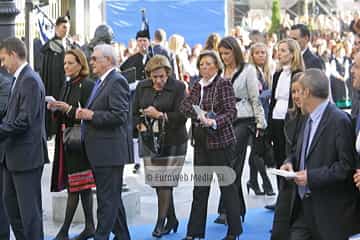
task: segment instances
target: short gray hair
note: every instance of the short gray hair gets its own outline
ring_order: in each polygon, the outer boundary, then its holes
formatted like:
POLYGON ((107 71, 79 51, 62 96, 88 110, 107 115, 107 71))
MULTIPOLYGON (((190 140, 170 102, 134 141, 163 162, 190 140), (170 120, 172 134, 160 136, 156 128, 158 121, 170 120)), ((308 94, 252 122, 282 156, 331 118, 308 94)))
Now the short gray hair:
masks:
POLYGON ((313 96, 319 98, 324 99, 328 98, 329 94, 329 80, 325 73, 319 69, 311 68, 305 70, 303 75, 304 76, 300 77, 299 82, 304 88, 308 88, 313 96))
POLYGON ((116 52, 112 45, 108 44, 100 44, 94 47, 94 51, 96 50, 100 51, 103 55, 105 57, 110 57, 112 65, 115 66, 116 64, 116 58, 117 60, 116 52))

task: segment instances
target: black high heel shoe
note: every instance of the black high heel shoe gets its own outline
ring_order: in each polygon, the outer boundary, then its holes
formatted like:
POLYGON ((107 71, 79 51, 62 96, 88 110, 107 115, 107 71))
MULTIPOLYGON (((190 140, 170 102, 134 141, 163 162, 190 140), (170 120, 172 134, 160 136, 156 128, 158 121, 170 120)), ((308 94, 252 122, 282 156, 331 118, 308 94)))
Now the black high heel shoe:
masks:
POLYGON ((227 225, 227 218, 226 214, 222 213, 214 220, 214 223, 227 225))
POLYGON ((276 195, 274 191, 273 190, 271 185, 269 186, 267 186, 263 184, 263 188, 265 193, 265 195, 269 196, 273 196, 276 195))
POLYGON ((253 182, 248 181, 246 185, 247 187, 247 192, 249 195, 249 190, 252 189, 256 196, 257 195, 265 195, 265 193, 264 192, 260 190, 259 186, 256 184, 251 183, 253 182))
POLYGON ((152 236, 157 238, 161 238, 164 233, 164 227, 165 219, 159 219, 157 222, 155 227, 152 233, 152 236))
POLYGON ((57 236, 53 239, 51 240, 69 240, 69 238, 68 234, 61 231, 56 235, 57 236))
POLYGON ((172 230, 175 234, 177 232, 179 224, 178 220, 175 217, 175 220, 169 221, 167 221, 166 226, 165 224, 164 230, 162 234, 163 235, 165 235, 171 233, 172 230))
POLYGON ((224 236, 226 237, 221 240, 235 240, 239 239, 239 236, 231 235, 226 235, 228 236, 224 236))
POLYGON ((93 230, 85 230, 80 233, 81 234, 71 239, 72 240, 86 240, 94 237, 95 232, 94 228, 93 230))

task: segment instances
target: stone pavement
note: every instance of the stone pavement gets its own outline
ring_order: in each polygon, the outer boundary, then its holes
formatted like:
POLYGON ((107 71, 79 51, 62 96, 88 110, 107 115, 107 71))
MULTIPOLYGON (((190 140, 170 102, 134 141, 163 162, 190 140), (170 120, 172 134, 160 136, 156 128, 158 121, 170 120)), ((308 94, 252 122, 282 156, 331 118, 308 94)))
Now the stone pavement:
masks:
MULTIPOLYGON (((157 202, 155 190, 144 183, 144 175, 143 168, 136 174, 132 173, 133 165, 129 165, 125 167, 124 181, 129 187, 132 190, 138 191, 140 195, 140 214, 137 215, 129 221, 129 225, 155 224, 157 213, 157 202)), ((53 221, 52 198, 54 194, 50 192, 50 181, 52 164, 45 165, 42 181, 42 192, 44 216, 44 230, 46 236, 55 236, 57 232, 60 228, 62 223, 53 221)), ((177 217, 181 219, 189 217, 192 198, 192 183, 179 183, 179 186, 174 191, 174 197, 177 217)), ((246 202, 248 208, 261 208, 265 205, 275 201, 275 197, 263 196, 256 196, 250 189, 250 194, 247 194, 246 189, 246 182, 249 176, 249 169, 248 164, 245 164, 244 175, 242 181, 246 202)), ((219 189, 216 184, 211 189, 208 207, 208 213, 213 214, 217 212, 217 208, 219 196, 219 189)), ((81 232, 83 228, 83 224, 79 223, 73 223, 70 230, 70 234, 76 234, 81 232)), ((192 147, 189 147, 184 168, 191 168, 192 164, 192 147)), ((52 160, 54 145, 54 141, 48 142, 50 159, 52 160)), ((275 177, 270 175, 273 186, 275 186, 275 177)), ((260 179, 258 183, 262 183, 260 179)), ((81 208, 80 203, 78 208, 81 208)), ((13 236, 11 239, 15 239, 13 236)))

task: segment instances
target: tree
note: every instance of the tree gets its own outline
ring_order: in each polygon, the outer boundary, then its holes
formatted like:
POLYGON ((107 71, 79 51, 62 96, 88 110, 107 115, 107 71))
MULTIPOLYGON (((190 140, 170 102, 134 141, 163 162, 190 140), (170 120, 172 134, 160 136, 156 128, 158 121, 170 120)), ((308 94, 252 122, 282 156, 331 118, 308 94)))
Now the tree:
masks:
POLYGON ((272 21, 271 26, 269 31, 270 33, 274 33, 279 34, 281 18, 280 13, 280 0, 273 0, 272 5, 272 21))

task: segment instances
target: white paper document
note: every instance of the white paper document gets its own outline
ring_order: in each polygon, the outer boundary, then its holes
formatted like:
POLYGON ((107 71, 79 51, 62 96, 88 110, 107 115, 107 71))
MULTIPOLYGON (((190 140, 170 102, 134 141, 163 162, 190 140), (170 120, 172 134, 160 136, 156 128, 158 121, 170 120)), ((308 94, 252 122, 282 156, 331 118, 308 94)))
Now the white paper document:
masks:
POLYGON ((53 102, 57 100, 52 96, 45 96, 45 102, 53 102))
POLYGON ((192 105, 194 110, 196 113, 199 119, 200 118, 205 118, 205 115, 207 112, 201 109, 199 105, 192 105))
POLYGON ((360 233, 355 235, 354 235, 349 238, 349 240, 360 240, 360 233))
POLYGON ((296 177, 296 173, 292 171, 288 171, 272 168, 273 169, 269 169, 269 173, 273 174, 274 175, 281 176, 287 178, 294 178, 296 177))

